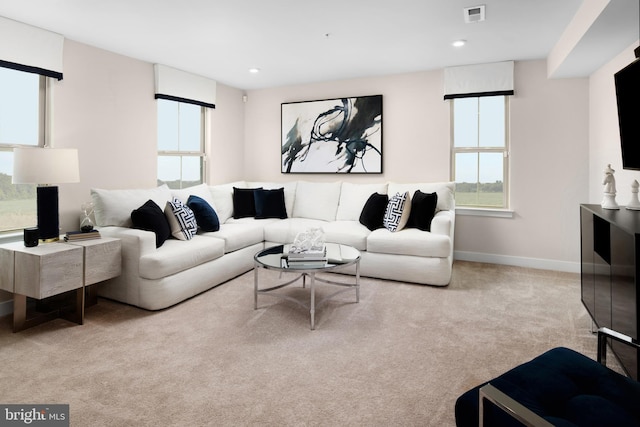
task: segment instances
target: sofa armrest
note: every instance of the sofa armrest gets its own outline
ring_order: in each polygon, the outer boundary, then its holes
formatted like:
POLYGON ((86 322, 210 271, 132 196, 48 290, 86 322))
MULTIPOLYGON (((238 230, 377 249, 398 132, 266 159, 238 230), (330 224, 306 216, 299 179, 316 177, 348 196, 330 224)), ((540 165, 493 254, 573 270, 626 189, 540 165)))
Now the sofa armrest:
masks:
POLYGON ((431 232, 435 234, 440 234, 452 237, 455 217, 455 211, 445 210, 447 211, 440 211, 435 214, 431 223, 431 232))
POLYGON ((602 364, 606 366, 606 347, 608 339, 614 340, 635 348, 636 350, 640 350, 640 343, 632 338, 619 332, 604 327, 598 329, 597 334, 598 339, 597 350, 597 361, 602 364))
POLYGON ((114 226, 108 226, 106 227, 100 227, 99 230, 102 236, 117 238, 122 241, 123 251, 126 248, 134 248, 138 255, 140 257, 148 253, 156 252, 156 240, 155 233, 148 231, 138 229, 114 226))
POLYGON ((479 389, 479 426, 484 427, 484 402, 489 401, 499 409, 506 413, 526 426, 533 427, 553 427, 553 425, 532 411, 516 401, 490 384, 487 384, 479 389))

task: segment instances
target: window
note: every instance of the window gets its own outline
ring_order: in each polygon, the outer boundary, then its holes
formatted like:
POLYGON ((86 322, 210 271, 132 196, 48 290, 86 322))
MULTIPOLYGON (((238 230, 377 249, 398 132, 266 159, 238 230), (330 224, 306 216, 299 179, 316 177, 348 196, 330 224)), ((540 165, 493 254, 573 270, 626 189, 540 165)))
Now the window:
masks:
POLYGON ((46 77, 35 74, 0 67, 0 232, 11 231, 33 226, 37 223, 36 204, 36 186, 23 184, 16 185, 12 184, 13 164, 13 148, 17 146, 44 146, 46 77))
POLYGON ((159 185, 166 183, 170 188, 177 189, 196 185, 204 182, 204 124, 205 108, 197 105, 162 99, 157 99, 158 117, 158 181, 159 185))
POLYGON ((508 103, 508 96, 488 96, 482 97, 454 98, 451 103, 452 139, 452 175, 456 185, 456 205, 470 207, 499 208, 508 208, 508 103))

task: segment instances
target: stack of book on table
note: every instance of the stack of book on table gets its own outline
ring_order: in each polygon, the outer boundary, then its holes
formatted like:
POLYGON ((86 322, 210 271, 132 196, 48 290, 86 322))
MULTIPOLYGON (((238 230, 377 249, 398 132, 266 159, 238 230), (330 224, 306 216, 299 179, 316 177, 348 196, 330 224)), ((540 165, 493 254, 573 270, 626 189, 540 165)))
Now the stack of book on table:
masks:
POLYGON ((287 259, 288 268, 316 268, 325 267, 327 260, 326 246, 321 249, 317 250, 289 251, 287 259))
POLYGON ((97 239, 101 237, 99 231, 94 229, 94 230, 83 232, 85 231, 68 231, 64 237, 64 241, 73 241, 93 239, 97 239))

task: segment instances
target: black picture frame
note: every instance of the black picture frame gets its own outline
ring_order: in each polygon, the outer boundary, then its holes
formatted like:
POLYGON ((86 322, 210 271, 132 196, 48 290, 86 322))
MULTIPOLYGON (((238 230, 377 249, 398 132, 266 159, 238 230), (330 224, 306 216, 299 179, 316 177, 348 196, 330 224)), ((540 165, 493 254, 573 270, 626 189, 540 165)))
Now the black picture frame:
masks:
POLYGON ((383 169, 382 95, 365 96, 338 98, 310 101, 288 102, 281 104, 281 173, 346 174, 381 174, 383 169))

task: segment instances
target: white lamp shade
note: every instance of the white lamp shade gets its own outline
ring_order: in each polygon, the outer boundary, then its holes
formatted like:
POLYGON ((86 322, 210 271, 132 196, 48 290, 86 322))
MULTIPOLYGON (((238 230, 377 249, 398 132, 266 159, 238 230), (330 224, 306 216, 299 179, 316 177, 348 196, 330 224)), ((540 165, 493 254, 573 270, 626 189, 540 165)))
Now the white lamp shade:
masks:
POLYGON ((12 183, 17 184, 55 184, 79 182, 79 172, 78 153, 76 149, 32 148, 14 148, 13 153, 13 170, 12 183))

